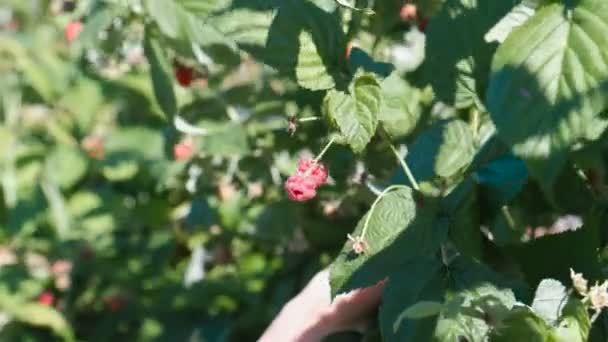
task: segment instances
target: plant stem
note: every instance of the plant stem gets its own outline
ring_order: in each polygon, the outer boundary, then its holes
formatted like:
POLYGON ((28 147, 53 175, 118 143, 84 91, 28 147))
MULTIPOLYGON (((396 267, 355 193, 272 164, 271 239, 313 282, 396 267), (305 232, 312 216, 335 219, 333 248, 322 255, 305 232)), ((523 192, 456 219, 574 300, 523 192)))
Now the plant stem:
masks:
POLYGON ((515 230, 515 223, 513 218, 507 206, 506 205, 502 207, 501 210, 509 226, 512 230, 515 230))
POLYGON ((475 140, 478 138, 479 129, 480 121, 480 115, 479 110, 475 107, 473 107, 470 112, 470 127, 473 133, 473 136, 475 140))
POLYGON ((395 156, 405 173, 413 187, 416 191, 420 191, 420 189, 419 185, 415 179, 409 167, 405 161, 395 147, 390 143, 389 144, 389 145, 395 156))
POLYGON ((315 121, 322 119, 320 117, 313 116, 309 117, 300 118, 296 121, 300 122, 304 122, 315 121))
POLYGON ((317 162, 322 159, 323 156, 331 146, 334 142, 335 141, 335 137, 332 137, 328 143, 323 149, 317 156, 314 160, 314 162, 317 162))
POLYGON ((375 200, 370 208, 369 212, 364 223, 364 225, 360 236, 362 240, 365 237, 371 218, 376 207, 382 198, 391 191, 394 190, 401 188, 408 188, 407 186, 401 185, 391 185, 382 191, 380 194, 375 200))

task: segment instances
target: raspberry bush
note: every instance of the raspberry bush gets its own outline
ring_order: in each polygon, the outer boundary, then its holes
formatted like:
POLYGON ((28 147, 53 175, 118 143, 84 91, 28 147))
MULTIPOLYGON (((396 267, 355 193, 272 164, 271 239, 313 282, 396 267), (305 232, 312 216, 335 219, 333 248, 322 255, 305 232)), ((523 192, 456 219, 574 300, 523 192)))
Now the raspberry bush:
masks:
POLYGON ((365 335, 335 337, 371 341, 604 341, 608 340, 607 241, 606 129, 608 125, 608 3, 604 0, 84 0, 6 0, 0 8, 0 340, 108 341, 255 340, 282 306, 318 270, 329 265, 332 295, 387 282, 374 327, 365 335))

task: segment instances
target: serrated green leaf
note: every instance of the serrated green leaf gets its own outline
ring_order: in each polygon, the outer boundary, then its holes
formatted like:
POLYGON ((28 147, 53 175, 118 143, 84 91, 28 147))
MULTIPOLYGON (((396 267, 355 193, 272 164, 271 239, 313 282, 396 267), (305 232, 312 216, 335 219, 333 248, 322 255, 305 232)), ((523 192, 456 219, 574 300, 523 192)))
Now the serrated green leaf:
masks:
POLYGON ((172 70, 157 39, 152 36, 150 30, 147 30, 145 35, 144 46, 145 54, 150 64, 150 74, 154 92, 157 102, 167 118, 171 118, 178 112, 177 101, 173 86, 172 70))
POLYGON ((452 120, 437 123, 429 129, 420 134, 409 149, 409 153, 406 157, 407 164, 411 167, 415 178, 419 181, 426 181, 436 176, 447 178, 457 173, 470 164, 475 154, 476 150, 474 145, 472 132, 467 124, 461 120, 452 120))
POLYGON ((421 94, 419 90, 413 87, 396 73, 393 73, 381 82, 382 98, 382 103, 378 118, 383 127, 390 136, 398 138, 409 135, 416 127, 420 118, 421 114, 420 100, 421 94))
POLYGON ((229 38, 234 40, 239 46, 282 73, 295 78, 300 86, 313 90, 332 89, 340 78, 341 66, 344 62, 344 51, 346 44, 334 1, 324 0, 287 0, 274 5, 266 4, 257 4, 259 10, 255 10, 256 5, 246 6, 234 6, 230 11, 210 18, 208 23, 222 32, 229 38))
POLYGON ((539 342, 552 342, 554 337, 551 329, 543 319, 537 316, 526 307, 515 307, 506 318, 502 320, 500 325, 489 334, 489 342, 511 342, 516 341, 539 342))
POLYGON ((525 0, 516 6, 495 25, 484 37, 485 41, 489 43, 494 42, 502 43, 507 37, 513 29, 522 25, 532 16, 533 16, 537 8, 543 0, 525 0))
POLYGON ((529 161, 545 161, 562 153, 579 141, 597 139, 607 126, 608 121, 598 114, 608 106, 608 59, 605 49, 608 44, 608 38, 604 33, 608 24, 608 3, 600 0, 579 1, 573 9, 561 2, 548 5, 542 8, 523 25, 514 30, 497 51, 492 67, 493 71, 487 97, 487 105, 502 140, 511 146, 516 154, 529 161))
POLYGON ((482 264, 466 257, 458 256, 446 267, 443 263, 420 258, 399 266, 390 276, 385 291, 384 298, 399 298, 399 301, 384 301, 380 309, 380 327, 385 341, 441 341, 450 342, 462 339, 472 342, 484 342, 493 324, 503 319, 515 303, 515 297, 508 284, 502 277, 482 264), (402 316, 421 301, 431 301, 439 305, 432 304, 431 308, 440 308, 439 312, 430 309, 431 314, 424 319, 402 316))
POLYGON ((331 90, 326 96, 323 106, 323 110, 325 114, 331 121, 335 122, 341 133, 355 153, 361 153, 374 135, 378 124, 378 116, 382 101, 380 85, 374 77, 369 75, 363 75, 356 78, 351 85, 349 94, 336 90, 331 90))
POLYGON ((487 83, 492 56, 496 48, 495 44, 489 44, 484 41, 484 36, 489 29, 512 8, 512 1, 454 0, 448 0, 443 6, 441 12, 433 18, 427 32, 425 69, 430 81, 437 96, 441 101, 459 108, 463 108, 482 104, 487 83))
POLYGON ((430 302, 442 305, 447 285, 444 271, 440 262, 426 257, 422 257, 399 266, 390 276, 383 295, 384 298, 399 298, 399 300, 384 300, 380 307, 379 318, 383 341, 429 341, 435 326, 438 312, 424 317, 404 317, 408 309, 420 302, 430 302))
MULTIPOLYGON (((430 199, 419 199, 423 205, 418 209, 410 189, 403 188, 389 193, 378 203, 370 217, 368 229, 364 238, 369 247, 366 253, 357 255, 353 252, 351 243, 347 241, 341 252, 332 265, 331 269, 330 282, 333 295, 353 289, 372 285, 388 276, 391 269, 415 257, 427 256, 437 251, 447 232, 446 222, 436 217, 436 204, 430 199)), ((360 236, 369 212, 359 222, 352 235, 360 236)))
POLYGON ((552 279, 544 279, 538 286, 531 306, 533 311, 538 315, 546 320, 549 325, 555 325, 558 319, 561 317, 562 311, 568 300, 568 294, 564 285, 562 285, 559 281, 552 279))
POLYGON ((496 273, 484 265, 471 259, 463 257, 457 257, 448 267, 452 281, 447 296, 448 300, 444 310, 439 318, 434 335, 434 341, 454 341, 460 339, 464 339, 471 342, 485 342, 489 331, 508 314, 515 303, 515 297, 507 282, 496 273))
POLYGON ((558 325, 555 329, 555 334, 560 342, 581 342, 588 341, 589 335, 591 328, 591 323, 586 305, 582 303, 579 299, 569 298, 568 302, 563 309, 563 312, 558 325))

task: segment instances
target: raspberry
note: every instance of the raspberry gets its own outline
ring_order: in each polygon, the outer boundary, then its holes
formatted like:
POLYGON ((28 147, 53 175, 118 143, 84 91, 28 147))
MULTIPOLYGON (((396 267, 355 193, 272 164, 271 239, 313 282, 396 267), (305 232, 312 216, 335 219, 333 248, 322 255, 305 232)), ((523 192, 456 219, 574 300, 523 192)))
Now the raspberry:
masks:
POLYGON ((183 87, 189 87, 192 83, 194 79, 194 71, 192 68, 181 65, 177 65, 175 68, 175 77, 179 84, 183 87))
POLYGON ((316 196, 316 182, 311 178, 303 175, 297 174, 296 175, 290 176, 285 183, 285 189, 290 199, 296 201, 301 202, 309 200, 316 196))
POLYGON ((409 3, 408 3, 404 5, 403 6, 400 11, 400 18, 405 22, 409 22, 415 20, 417 16, 417 9, 416 5, 409 3))
POLYGON ((55 301, 54 295, 49 291, 44 291, 44 292, 40 294, 37 300, 38 302, 39 303, 43 305, 52 306, 54 303, 54 299, 55 301))
POLYGON ((69 23, 65 27, 64 31, 64 35, 66 39, 70 42, 76 39, 83 29, 82 24, 80 21, 73 21, 69 23))
POLYGON ((194 146, 192 141, 188 140, 185 140, 181 142, 176 144, 175 144, 173 149, 174 157, 175 160, 181 161, 190 159, 194 154, 194 146))
POLYGON ((298 171, 301 175, 310 177, 314 182, 316 187, 320 186, 326 183, 328 178, 328 172, 326 167, 322 164, 313 160, 305 159, 301 159, 298 164, 298 171))

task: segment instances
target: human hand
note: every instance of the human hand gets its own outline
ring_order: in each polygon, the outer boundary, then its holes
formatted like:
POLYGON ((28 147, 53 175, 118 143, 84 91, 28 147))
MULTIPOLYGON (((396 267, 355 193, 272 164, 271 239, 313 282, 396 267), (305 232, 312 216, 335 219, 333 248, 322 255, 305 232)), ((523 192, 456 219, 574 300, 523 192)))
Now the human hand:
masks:
POLYGON ((319 342, 325 337, 334 333, 344 331, 353 331, 364 332, 370 321, 370 316, 380 303, 385 280, 373 286, 361 289, 354 290, 348 293, 339 295, 331 302, 329 279, 329 271, 326 269, 316 274, 313 278, 301 292, 283 307, 279 314, 267 329, 258 342, 273 342, 277 341, 296 342, 319 342))

